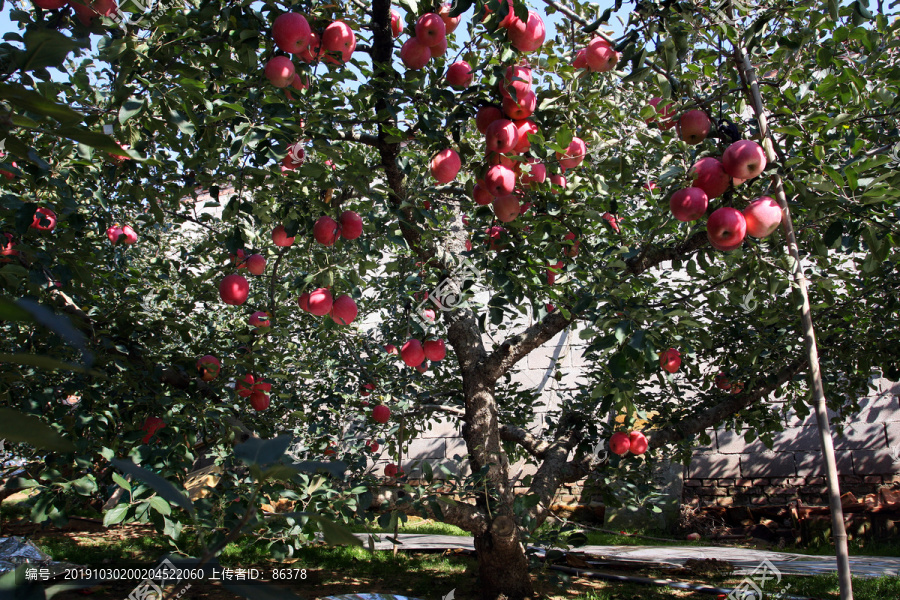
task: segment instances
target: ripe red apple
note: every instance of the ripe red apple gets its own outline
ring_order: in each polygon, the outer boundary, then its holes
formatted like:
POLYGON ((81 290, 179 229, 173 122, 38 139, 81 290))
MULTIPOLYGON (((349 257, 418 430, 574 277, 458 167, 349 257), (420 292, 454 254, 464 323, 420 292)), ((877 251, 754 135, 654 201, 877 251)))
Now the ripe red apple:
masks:
POLYGON ((556 280, 557 275, 561 272, 565 265, 564 261, 559 261, 555 264, 547 263, 547 281, 550 286, 554 285, 556 280))
POLYGON ((446 184, 452 181, 456 178, 461 166, 461 161, 457 152, 451 148, 446 148, 433 156, 430 163, 430 169, 432 177, 439 183, 446 184))
POLYGON ((542 163, 538 162, 538 159, 530 159, 527 164, 530 165, 530 172, 524 172, 521 174, 520 181, 522 185, 531 184, 538 184, 543 183, 547 180, 546 166, 542 163))
POLYGON ((319 35, 313 30, 310 35, 307 47, 301 50, 298 55, 301 60, 308 63, 316 62, 322 53, 319 35))
POLYGON ((517 128, 518 134, 518 141, 513 151, 517 153, 523 153, 529 151, 531 144, 527 135, 538 134, 539 130, 538 126, 531 119, 521 119, 514 122, 517 128))
POLYGON ((126 245, 131 245, 137 242, 137 235, 133 228, 129 225, 125 225, 121 227, 122 232, 122 236, 121 241, 126 245))
POLYGON ((267 62, 265 69, 265 76, 275 87, 282 88, 288 87, 293 81, 295 74, 295 67, 289 58, 284 56, 275 56, 267 62))
POLYGON ((441 361, 446 355, 446 350, 445 341, 438 339, 440 340, 429 340, 424 343, 424 352, 425 358, 430 361, 441 361))
POLYGON ((403 26, 400 15, 395 10, 391 9, 391 28, 393 37, 396 38, 400 36, 403 30, 403 26))
POLYGON ((397 476, 400 472, 396 464, 392 463, 388 463, 384 469, 384 473, 386 477, 393 478, 397 476))
POLYGON ((449 66, 446 75, 446 79, 449 85, 457 89, 463 89, 467 88, 473 83, 474 77, 471 66, 467 61, 462 60, 454 63, 449 66))
POLYGON ((363 222, 359 214, 349 210, 342 213, 339 218, 340 224, 340 236, 348 240, 352 240, 357 238, 361 235, 363 228, 363 222))
POLYGON ((272 232, 272 238, 275 245, 281 247, 288 247, 294 244, 295 237, 288 237, 284 225, 277 225, 272 232))
POLYGON ((118 224, 109 227, 106 232, 108 238, 113 245, 117 244, 119 241, 121 235, 122 237, 122 227, 118 224))
POLYGON ((376 389, 375 385, 372 383, 366 383, 360 387, 360 395, 364 397, 370 396, 372 391, 376 389))
POLYGON ((489 106, 480 107, 476 114, 476 125, 479 132, 486 135, 489 126, 494 122, 503 118, 503 114, 499 107, 487 105, 489 106))
MULTIPOLYGON (((12 256, 16 256, 20 253, 14 249, 15 244, 13 235, 7 232, 3 232, 0 236, 0 256, 8 257, 12 256)), ((11 262, 10 258, 3 258, 0 262, 11 262)))
POLYGON ((576 69, 589 69, 589 66, 587 62, 586 57, 587 49, 582 47, 576 54, 575 58, 573 59, 572 66, 576 69))
POLYGON ((602 216, 602 217, 610 226, 617 234, 620 231, 618 223, 620 219, 616 216, 606 211, 602 216))
POLYGON ((437 13, 426 13, 417 20, 415 28, 416 35, 415 36, 421 44, 431 47, 438 45, 446 39, 446 27, 442 18, 437 13))
MULTIPOLYGON (((660 119, 659 122, 659 128, 662 130, 667 130, 676 125, 674 106, 670 103, 661 108, 659 106, 660 102, 662 102, 662 98, 658 97, 654 97, 649 102, 650 105, 654 107, 660 119)), ((655 121, 656 117, 652 117, 645 120, 648 124, 655 121)))
POLYGON ((300 308, 305 311, 309 313, 309 306, 310 292, 305 292, 299 296, 297 301, 300 308))
POLYGON ((256 311, 250 316, 249 320, 249 324, 254 327, 258 330, 264 330, 270 328, 270 324, 269 313, 262 311, 256 311))
POLYGON ((485 135, 486 139, 486 151, 490 152, 505 153, 513 151, 519 140, 518 128, 511 120, 501 118, 495 120, 487 127, 485 135))
POLYGON ((402 45, 399 55, 403 63, 408 69, 417 70, 422 69, 428 62, 431 58, 431 48, 423 44, 415 37, 411 37, 402 45))
POLYGON ((629 449, 632 454, 641 455, 645 453, 649 447, 648 441, 643 433, 636 431, 632 431, 629 436, 630 445, 629 449))
POLYGON ((606 72, 610 71, 616 66, 618 59, 618 55, 610 43, 600 37, 594 37, 586 48, 585 59, 589 68, 595 72, 606 72))
POLYGON ((519 120, 530 117, 534 112, 536 108, 536 96, 535 92, 531 91, 515 100, 508 96, 503 98, 502 104, 504 113, 512 119, 519 120))
POLYGON ((308 311, 312 314, 318 316, 323 316, 331 312, 333 304, 332 296, 330 292, 327 288, 318 288, 310 293, 308 304, 308 311))
POLYGON ((434 46, 430 47, 431 53, 431 58, 437 58, 443 56, 446 52, 448 45, 447 39, 446 38, 434 46))
POLYGON ((223 302, 230 305, 241 305, 246 301, 249 293, 249 284, 243 276, 236 274, 232 274, 223 278, 219 287, 220 296, 223 302))
POLYGON ((723 373, 721 372, 716 375, 715 380, 715 386, 720 389, 728 391, 732 386, 732 385, 728 377, 723 373))
POLYGON ((206 355, 198 359, 196 366, 203 381, 211 381, 217 378, 221 369, 221 363, 218 358, 212 355, 206 355))
POLYGON ((735 249, 741 245, 746 233, 746 222, 742 213, 733 207, 723 207, 714 211, 710 216, 707 223, 707 231, 709 239, 714 248, 726 251, 735 249))
POLYGON ((570 232, 565 235, 563 240, 575 242, 565 251, 569 257, 576 257, 579 253, 580 240, 577 240, 576 233, 570 232))
POLYGON ((69 0, 33 0, 33 3, 40 8, 47 10, 53 10, 61 8, 67 4, 69 0))
POLYGON ((678 127, 681 139, 690 145, 694 145, 698 144, 704 140, 710 132, 711 122, 705 111, 695 109, 689 111, 683 115, 678 122, 678 127))
POLYGON ((358 313, 358 309, 356 303, 350 296, 344 294, 339 296, 334 300, 331 315, 333 321, 339 325, 348 325, 354 321, 358 313))
POLYGON ((401 346, 400 355, 405 364, 411 367, 418 367, 425 359, 425 353, 421 342, 416 339, 411 339, 401 346))
POLYGON ((726 173, 733 177, 746 180, 760 175, 765 168, 767 163, 765 152, 759 144, 751 140, 741 140, 729 145, 722 157, 722 164, 726 173))
POLYGON ((507 29, 509 38, 512 45, 521 52, 531 52, 536 50, 542 46, 546 36, 546 32, 544 24, 538 13, 530 10, 526 21, 513 17, 507 29))
POLYGON ((730 177, 725 171, 720 160, 713 157, 706 157, 701 159, 692 166, 688 174, 693 180, 693 187, 701 188, 707 195, 708 199, 711 200, 720 196, 728 189, 730 182, 730 177))
POLYGON ((746 223, 746 229, 748 234, 757 238, 765 238, 775 231, 781 223, 783 214, 781 208, 773 198, 766 196, 757 198, 753 201, 744 209, 743 213, 746 223))
POLYGON ((341 236, 341 231, 336 221, 327 215, 323 215, 318 219, 314 225, 313 230, 314 237, 316 241, 325 246, 332 246, 341 236))
POLYGON ((445 31, 446 35, 453 33, 461 21, 462 15, 459 15, 455 17, 451 17, 450 14, 454 4, 443 4, 438 13, 443 21, 445 26, 445 31))
POLYGON ((688 187, 675 192, 670 199, 670 210, 677 220, 684 222, 696 220, 705 215, 708 205, 708 198, 705 192, 701 188, 695 187, 688 187))
POLYGON ((675 373, 679 368, 681 364, 681 356, 679 351, 673 348, 669 348, 660 354, 660 367, 664 370, 670 373, 675 373))
MULTIPOLYGON (((548 176, 548 180, 554 188, 560 188, 564 191, 567 187, 567 181, 565 177, 561 174, 553 174, 548 176)), ((552 191, 557 194, 559 193, 559 189, 553 189, 552 191)))
POLYGON ((264 411, 270 406, 270 399, 269 395, 262 391, 253 391, 250 396, 250 403, 253 409, 259 411, 264 411))
POLYGON ((386 344, 384 347, 385 352, 389 354, 395 355, 399 355, 399 352, 396 346, 392 344, 386 344))
POLYGON ((473 199, 477 204, 482 206, 490 204, 493 202, 494 196, 484 187, 480 184, 476 184, 473 189, 473 199))
POLYGON ((321 49, 329 54, 325 56, 325 61, 334 64, 343 64, 349 62, 356 47, 356 36, 352 29, 345 23, 341 21, 335 21, 327 26, 321 37, 321 49), (335 57, 332 53, 340 53, 340 58, 335 57))
POLYGON ((142 431, 148 432, 146 434, 142 439, 142 443, 145 444, 149 443, 155 433, 166 426, 164 421, 158 417, 147 417, 142 427, 142 431))
POLYGON ((305 17, 296 13, 290 12, 279 15, 273 23, 272 30, 273 38, 277 47, 283 51, 292 54, 298 54, 308 46, 311 33, 311 29, 305 17))
POLYGON ((556 157, 559 161, 560 166, 564 169, 572 169, 580 165, 584 160, 587 150, 586 143, 580 138, 574 137, 571 141, 565 153, 556 152, 556 157))
POLYGON ((266 259, 260 254, 254 254, 248 257, 245 264, 249 272, 254 275, 261 275, 264 273, 266 265, 266 259))
POLYGON ((506 223, 515 220, 520 214, 521 208, 519 200, 515 193, 508 196, 493 199, 493 205, 494 214, 499 221, 506 223))
POLYGON ((53 210, 43 207, 36 208, 36 210, 30 227, 40 231, 53 231, 57 224, 57 216, 53 210))
POLYGON ((501 243, 505 238, 506 229, 500 226, 492 226, 486 230, 487 236, 487 241, 490 250, 497 251, 503 250, 507 247, 507 243, 501 243))
POLYGON ((90 27, 99 16, 112 16, 117 11, 118 7, 115 0, 70 0, 69 4, 75 12, 78 19, 84 26, 90 27))
POLYGON ((383 405, 379 405, 374 407, 372 414, 374 420, 379 423, 387 423, 390 418, 390 410, 387 406, 383 405))
POLYGON ((501 93, 503 97, 512 97, 521 98, 532 91, 532 71, 530 67, 519 65, 512 65, 507 68, 504 75, 499 84, 501 93))
POLYGON ((485 176, 485 187, 496 198, 512 195, 515 184, 516 178, 514 171, 502 165, 494 165, 488 170, 485 176))
POLYGON ((375 440, 374 439, 370 439, 370 440, 366 442, 366 446, 369 451, 373 453, 377 452, 378 451, 380 447, 379 443, 375 440))
POLYGON ((630 439, 629 435, 623 432, 616 432, 609 438, 609 450, 612 452, 621 456, 627 454, 630 448, 630 439))
POLYGON ((520 164, 509 155, 488 151, 485 155, 485 163, 490 166, 497 165, 502 165, 517 172, 520 164))

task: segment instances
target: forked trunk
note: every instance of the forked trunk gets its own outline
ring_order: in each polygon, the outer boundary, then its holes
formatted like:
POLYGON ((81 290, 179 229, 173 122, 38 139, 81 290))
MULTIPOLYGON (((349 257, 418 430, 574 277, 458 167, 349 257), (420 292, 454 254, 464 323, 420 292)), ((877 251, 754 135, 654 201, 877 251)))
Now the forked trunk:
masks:
POLYGON ((479 565, 479 587, 482 600, 524 600, 533 596, 533 589, 528 567, 528 561, 516 527, 512 518, 501 516, 495 519, 486 533, 473 537, 479 565))

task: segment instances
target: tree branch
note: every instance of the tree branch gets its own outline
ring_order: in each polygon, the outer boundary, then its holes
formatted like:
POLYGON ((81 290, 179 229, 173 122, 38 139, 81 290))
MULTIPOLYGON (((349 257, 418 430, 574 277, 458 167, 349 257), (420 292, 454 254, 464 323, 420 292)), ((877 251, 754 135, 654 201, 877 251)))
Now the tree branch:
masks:
POLYGON ((441 515, 435 514, 430 504, 414 498, 402 489, 384 486, 374 490, 375 498, 373 502, 373 507, 378 507, 382 510, 398 510, 409 515, 420 515, 424 513, 430 518, 436 519, 461 528, 477 536, 486 532, 488 527, 486 515, 474 505, 444 496, 437 496, 440 504, 441 515))
POLYGON ((523 333, 507 339, 493 352, 488 356, 482 364, 481 369, 485 376, 495 381, 505 373, 520 360, 526 356, 533 350, 547 342, 555 335, 570 325, 578 317, 574 314, 568 319, 558 312, 548 314, 539 322, 527 328, 523 333))
POLYGON ((552 444, 535 436, 529 432, 521 428, 510 425, 502 425, 499 431, 501 440, 515 443, 524 449, 535 458, 542 459, 546 458, 547 452, 551 450, 552 444))

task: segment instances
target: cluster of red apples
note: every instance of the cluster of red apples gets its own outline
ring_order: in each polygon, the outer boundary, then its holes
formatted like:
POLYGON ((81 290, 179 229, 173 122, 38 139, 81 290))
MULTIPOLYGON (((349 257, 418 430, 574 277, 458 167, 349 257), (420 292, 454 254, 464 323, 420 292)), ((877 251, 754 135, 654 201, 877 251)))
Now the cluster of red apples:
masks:
POLYGON ((619 432, 613 433, 609 440, 609 450, 614 453, 621 456, 630 452, 636 455, 640 455, 645 453, 649 447, 648 441, 643 433, 637 431, 633 431, 629 433, 619 432))
POLYGON ((118 7, 116 0, 32 0, 35 6, 47 10, 53 10, 60 9, 67 5, 73 9, 78 19, 84 26, 89 27, 100 16, 104 16, 111 17, 117 13, 118 7))
MULTIPOLYGON (((290 55, 295 55, 306 64, 322 60, 328 64, 341 65, 349 62, 356 47, 356 37, 354 31, 343 21, 333 21, 320 34, 311 29, 310 24, 304 16, 297 13, 290 12, 279 15, 275 20, 272 27, 272 37, 278 49, 290 55)), ((279 88, 291 87, 298 90, 308 88, 308 82, 297 73, 292 60, 288 56, 278 55, 270 59, 265 66, 265 77, 275 86, 279 88)))
MULTIPOLYGON (((433 58, 437 58, 444 55, 448 47, 447 36, 455 31, 461 20, 459 16, 451 18, 449 14, 451 9, 450 5, 443 5, 438 13, 427 13, 419 17, 415 26, 415 35, 406 40, 400 49, 399 56, 404 65, 409 69, 416 70, 422 69, 433 58)), ((391 21, 392 33, 395 38, 401 35, 403 28, 400 15, 392 9, 391 14, 391 21)))
POLYGON ((607 72, 614 69, 619 59, 619 55, 614 49, 611 43, 601 37, 594 37, 586 47, 579 50, 576 55, 572 64, 577 69, 585 69, 595 72, 607 72))

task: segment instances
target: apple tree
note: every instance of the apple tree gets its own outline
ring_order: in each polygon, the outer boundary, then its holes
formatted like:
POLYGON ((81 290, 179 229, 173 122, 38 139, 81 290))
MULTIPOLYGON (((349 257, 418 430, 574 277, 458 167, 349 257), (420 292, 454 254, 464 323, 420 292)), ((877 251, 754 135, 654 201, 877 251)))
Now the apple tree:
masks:
POLYGON ((613 482, 664 457, 685 457, 709 427, 747 426, 764 440, 780 427, 781 405, 805 413, 810 389, 783 212, 774 187, 784 187, 808 285, 829 404, 839 415, 852 413, 873 372, 897 375, 898 23, 888 8, 856 3, 614 3, 457 0, 452 7, 433 2, 158 2, 35 0, 1 5, 18 28, 0 45, 3 158, 2 187, 3 435, 27 462, 3 491, 35 487, 34 519, 62 521, 76 505, 105 505, 105 521, 150 520, 175 540, 188 525, 200 532, 206 559, 236 535, 253 528, 282 556, 321 528, 340 541, 330 521, 353 522, 377 511, 422 512, 472 532, 484 598, 525 598, 533 591, 524 543, 543 522, 559 487, 592 476, 613 482), (530 428, 536 396, 507 382, 521 360, 567 328, 587 342, 588 367, 541 431, 530 428), (402 472, 372 473, 368 459, 385 452, 395 459, 435 414, 461 422, 468 472, 448 494, 427 469, 420 487, 405 485, 402 472), (192 502, 176 489, 198 457, 216 460, 220 485, 192 502), (510 478, 510 458, 523 456, 537 467, 518 498, 510 478), (259 504, 281 498, 294 503, 294 516, 265 520, 259 504), (616 453, 603 461, 592 450, 601 439, 616 453), (621 414, 629 427, 616 433, 606 417, 621 414), (617 35, 605 25, 618 16, 623 26, 617 35), (638 418, 648 425, 627 437, 638 418))

